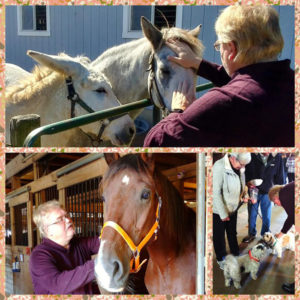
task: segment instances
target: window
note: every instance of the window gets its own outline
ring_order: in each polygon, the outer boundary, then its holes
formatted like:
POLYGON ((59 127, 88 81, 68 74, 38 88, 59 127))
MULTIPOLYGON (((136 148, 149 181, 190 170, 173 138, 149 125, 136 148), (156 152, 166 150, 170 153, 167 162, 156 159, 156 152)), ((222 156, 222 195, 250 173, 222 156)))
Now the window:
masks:
POLYGON ((140 20, 141 16, 144 16, 153 23, 159 28, 167 26, 166 22, 163 16, 166 18, 170 27, 174 26, 178 27, 182 27, 182 6, 123 6, 123 31, 122 38, 140 38, 144 36, 141 29, 140 20))
POLYGON ((50 25, 49 6, 41 6, 38 5, 34 6, 17 6, 18 31, 18 35, 33 36, 50 36, 50 25))

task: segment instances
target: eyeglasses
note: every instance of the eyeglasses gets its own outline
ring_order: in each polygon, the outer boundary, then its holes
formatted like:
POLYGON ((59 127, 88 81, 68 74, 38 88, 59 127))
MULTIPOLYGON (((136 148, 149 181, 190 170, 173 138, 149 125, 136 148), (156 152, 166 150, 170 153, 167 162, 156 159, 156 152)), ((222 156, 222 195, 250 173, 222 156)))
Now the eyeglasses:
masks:
POLYGON ((222 43, 221 41, 216 41, 214 44, 214 48, 216 51, 220 51, 220 47, 222 43))
POLYGON ((64 215, 59 217, 58 217, 56 221, 46 226, 48 227, 53 225, 60 224, 64 222, 68 219, 70 219, 70 216, 67 214, 64 215))

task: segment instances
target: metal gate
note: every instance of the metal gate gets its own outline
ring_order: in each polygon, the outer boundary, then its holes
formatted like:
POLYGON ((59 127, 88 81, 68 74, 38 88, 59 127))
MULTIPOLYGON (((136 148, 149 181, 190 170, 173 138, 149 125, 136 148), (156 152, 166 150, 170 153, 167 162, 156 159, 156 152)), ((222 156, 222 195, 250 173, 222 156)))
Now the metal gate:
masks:
POLYGON ((101 230, 103 223, 103 203, 99 201, 98 192, 98 187, 102 177, 98 177, 70 186, 65 189, 65 198, 66 210, 69 214, 74 224, 75 228, 75 232, 78 236, 87 237, 91 236, 100 235, 101 230))

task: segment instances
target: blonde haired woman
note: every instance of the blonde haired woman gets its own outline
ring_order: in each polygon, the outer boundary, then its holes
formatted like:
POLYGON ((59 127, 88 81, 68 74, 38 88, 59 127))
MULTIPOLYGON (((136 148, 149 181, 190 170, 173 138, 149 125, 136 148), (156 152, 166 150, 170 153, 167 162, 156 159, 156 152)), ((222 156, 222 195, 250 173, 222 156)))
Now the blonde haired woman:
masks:
POLYGON ((144 146, 215 146, 294 146, 294 72, 290 67, 290 60, 279 61, 278 57, 282 50, 284 44, 279 25, 279 18, 275 9, 271 6, 259 5, 255 6, 235 5, 225 8, 218 18, 215 24, 217 39, 214 45, 216 51, 220 51, 222 66, 211 63, 194 55, 190 48, 179 41, 171 41, 167 44, 178 55, 167 59, 187 68, 192 68, 201 76, 213 82, 216 87, 212 89, 199 99, 188 105, 192 100, 188 98, 184 83, 173 96, 172 108, 176 111, 152 128, 145 139, 144 146))

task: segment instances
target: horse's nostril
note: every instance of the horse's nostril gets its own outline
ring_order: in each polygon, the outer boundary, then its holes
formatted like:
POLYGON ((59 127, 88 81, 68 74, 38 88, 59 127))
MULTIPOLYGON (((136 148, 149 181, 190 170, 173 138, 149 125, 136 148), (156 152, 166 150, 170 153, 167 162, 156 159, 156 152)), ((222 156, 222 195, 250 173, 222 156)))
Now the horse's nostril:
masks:
POLYGON ((114 277, 119 273, 121 268, 120 267, 120 263, 117 261, 116 260, 113 264, 114 266, 113 273, 113 277, 114 277))

